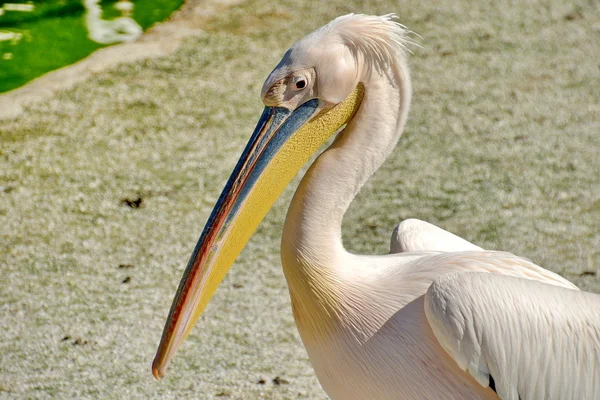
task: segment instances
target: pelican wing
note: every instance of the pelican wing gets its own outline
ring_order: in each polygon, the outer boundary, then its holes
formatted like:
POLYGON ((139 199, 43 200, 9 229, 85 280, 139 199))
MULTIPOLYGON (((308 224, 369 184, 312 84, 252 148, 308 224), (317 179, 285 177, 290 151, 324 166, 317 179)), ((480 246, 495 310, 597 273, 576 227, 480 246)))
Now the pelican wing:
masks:
POLYGON ((394 229, 391 240, 390 253, 412 252, 419 251, 442 251, 446 252, 453 251, 479 251, 484 250, 462 238, 434 225, 424 221, 416 219, 408 219, 403 221, 394 229))
POLYGON ((575 290, 538 281, 501 275, 482 273, 452 273, 436 279, 425 295, 425 313, 435 336, 442 346, 463 370, 468 370, 482 386, 492 386, 503 400, 557 399, 598 399, 600 392, 600 295, 575 290))

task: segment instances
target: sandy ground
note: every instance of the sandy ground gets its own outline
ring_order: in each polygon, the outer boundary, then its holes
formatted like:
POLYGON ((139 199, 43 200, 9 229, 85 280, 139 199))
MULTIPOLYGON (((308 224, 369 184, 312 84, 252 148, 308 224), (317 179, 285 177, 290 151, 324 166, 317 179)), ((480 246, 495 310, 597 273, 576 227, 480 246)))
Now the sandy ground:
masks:
POLYGON ((155 381, 149 371, 167 312, 184 267, 205 222, 262 109, 258 94, 264 79, 292 42, 338 15, 353 11, 378 14, 397 12, 402 22, 423 37, 410 60, 415 95, 407 128, 397 150, 359 194, 344 220, 344 242, 351 251, 373 254, 386 253, 392 227, 405 218, 416 217, 435 223, 484 247, 511 251, 561 274, 587 290, 600 292, 600 156, 600 7, 597 2, 552 0, 513 2, 509 7, 493 1, 369 1, 250 0, 202 14, 195 3, 180 39, 162 39, 139 53, 144 58, 95 70, 94 57, 112 51, 129 55, 130 44, 103 50, 89 58, 85 77, 37 96, 45 76, 28 87, 37 99, 0 122, 0 399, 325 399, 296 331, 279 259, 280 228, 297 178, 267 216, 231 270, 162 381, 155 381))

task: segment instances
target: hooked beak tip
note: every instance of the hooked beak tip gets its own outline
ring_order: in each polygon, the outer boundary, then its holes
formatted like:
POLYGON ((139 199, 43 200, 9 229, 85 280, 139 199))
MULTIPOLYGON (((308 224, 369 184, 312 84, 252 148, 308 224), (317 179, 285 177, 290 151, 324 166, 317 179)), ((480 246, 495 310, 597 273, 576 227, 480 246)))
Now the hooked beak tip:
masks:
POLYGON ((155 362, 153 362, 152 369, 152 373, 153 375, 156 380, 160 380, 165 375, 165 371, 164 368, 158 368, 157 363, 155 362))

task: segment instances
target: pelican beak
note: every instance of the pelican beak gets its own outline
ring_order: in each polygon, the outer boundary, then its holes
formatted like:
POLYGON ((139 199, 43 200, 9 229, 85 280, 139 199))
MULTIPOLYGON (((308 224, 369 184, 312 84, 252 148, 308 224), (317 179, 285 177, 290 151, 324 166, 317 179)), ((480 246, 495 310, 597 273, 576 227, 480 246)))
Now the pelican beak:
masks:
POLYGON ((168 364, 191 330, 229 269, 257 227, 281 193, 312 154, 333 134, 353 117, 360 105, 364 94, 364 88, 361 83, 342 103, 326 110, 318 99, 310 100, 293 111, 283 108, 266 107, 249 141, 216 204, 190 259, 172 304, 152 367, 153 376, 158 379, 162 377, 168 364))

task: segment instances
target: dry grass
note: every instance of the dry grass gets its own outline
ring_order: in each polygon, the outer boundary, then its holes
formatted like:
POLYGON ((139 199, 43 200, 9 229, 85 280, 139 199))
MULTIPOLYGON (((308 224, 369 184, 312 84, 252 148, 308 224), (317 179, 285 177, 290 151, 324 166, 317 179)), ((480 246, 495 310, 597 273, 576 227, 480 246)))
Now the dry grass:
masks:
POLYGON ((600 291, 600 16, 597 2, 523 1, 507 6, 491 1, 443 1, 434 6, 418 1, 279 1, 255 0, 207 18, 206 33, 192 39, 173 56, 118 67, 28 109, 20 118, 0 122, 0 324, 0 398, 152 398, 313 399, 324 398, 295 329, 278 254, 281 226, 293 185, 286 191, 243 252, 162 382, 154 382, 149 368, 180 274, 206 219, 262 108, 258 95, 263 79, 295 40, 338 15, 349 12, 381 13, 398 12, 403 23, 424 37, 411 60, 415 97, 407 130, 397 151, 362 191, 346 217, 344 230, 347 246, 356 252, 385 253, 392 227, 403 218, 418 217, 440 225, 487 248, 511 250, 568 277, 587 290, 600 291), (125 204, 142 198, 139 209, 125 204), (273 384, 277 375, 290 383, 273 384))

